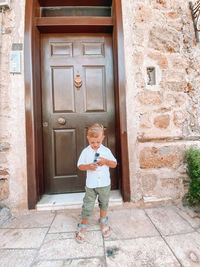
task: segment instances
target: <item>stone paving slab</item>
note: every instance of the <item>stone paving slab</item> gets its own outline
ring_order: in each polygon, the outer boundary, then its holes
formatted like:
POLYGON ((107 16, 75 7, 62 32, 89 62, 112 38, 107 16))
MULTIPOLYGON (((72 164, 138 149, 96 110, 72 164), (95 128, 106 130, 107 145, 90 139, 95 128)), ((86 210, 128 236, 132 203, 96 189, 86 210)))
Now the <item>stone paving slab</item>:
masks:
POLYGON ((197 216, 197 213, 196 215, 189 210, 189 208, 181 209, 177 207, 174 207, 174 209, 176 209, 178 214, 186 220, 192 227, 196 229, 196 228, 200 228, 200 215, 197 216))
POLYGON ((89 259, 72 259, 64 261, 41 261, 36 263, 31 267, 106 267, 105 261, 104 258, 91 258, 89 259))
POLYGON ((35 263, 31 266, 34 267, 63 267, 64 262, 62 261, 40 261, 35 263))
POLYGON ((75 231, 76 229, 77 224, 78 220, 77 216, 73 215, 75 214, 68 215, 70 214, 61 213, 56 215, 54 220, 50 228, 49 233, 69 232, 75 231))
POLYGON ((171 248, 177 257, 184 267, 199 267, 200 265, 200 233, 194 232, 193 233, 183 234, 165 237, 164 237, 171 248))
POLYGON ((86 243, 82 244, 77 243, 74 237, 74 233, 71 233, 71 239, 69 234, 48 234, 39 252, 38 259, 36 260, 57 260, 74 258, 93 257, 100 257, 104 256, 104 252, 103 239, 100 231, 88 231, 86 237, 86 243))
MULTIPOLYGON (((76 231, 77 229, 77 225, 80 221, 81 223, 81 214, 79 213, 58 213, 55 218, 51 226, 49 233, 68 232, 76 231)), ((98 213, 94 213, 92 217, 90 218, 88 226, 88 230, 100 230, 100 227, 98 223, 98 213)))
POLYGON ((35 248, 39 248, 47 232, 48 228, 34 228, 30 229, 0 229, 0 249, 5 248, 25 248, 30 249, 35 248))
POLYGON ((140 238, 127 240, 109 241, 105 241, 107 267, 119 267, 123 266, 130 267, 172 267, 180 267, 180 264, 169 248, 161 237, 152 237, 148 238, 140 238))
POLYGON ((108 213, 109 219, 109 223, 111 227, 111 236, 107 239, 111 240, 116 239, 121 239, 132 238, 150 236, 158 236, 159 234, 158 232, 145 213, 144 210, 140 209, 127 209, 123 210, 115 210, 111 211, 108 213))
POLYGON ((158 230, 161 234, 162 235, 168 235, 182 233, 186 233, 194 231, 194 230, 187 221, 182 218, 174 207, 162 207, 164 208, 149 209, 145 210, 158 230))
POLYGON ((37 251, 35 250, 17 250, 3 249, 5 250, 0 250, 0 266, 3 267, 30 267, 36 255, 37 251))
POLYGON ((8 208, 4 207, 3 208, 0 204, 0 228, 1 226, 1 225, 5 223, 11 216, 10 211, 8 208))
POLYGON ((16 216, 11 218, 0 228, 34 228, 49 227, 51 224, 55 216, 55 213, 49 212, 36 212, 34 213, 30 212, 32 213, 16 216))
POLYGON ((65 262, 64 263, 63 267, 106 267, 106 265, 104 260, 102 257, 101 259, 93 258, 94 259, 89 259, 69 260, 65 262))

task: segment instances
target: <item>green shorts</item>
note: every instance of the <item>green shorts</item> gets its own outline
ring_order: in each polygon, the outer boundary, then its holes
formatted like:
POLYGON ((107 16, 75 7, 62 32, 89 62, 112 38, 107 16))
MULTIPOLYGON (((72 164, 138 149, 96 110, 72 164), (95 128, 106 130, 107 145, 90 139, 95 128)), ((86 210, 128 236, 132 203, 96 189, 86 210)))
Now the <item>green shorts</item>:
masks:
POLYGON ((91 188, 85 187, 86 192, 83 200, 82 211, 82 218, 86 218, 87 219, 91 216, 95 203, 97 195, 98 195, 98 198, 99 208, 103 210, 107 210, 108 208, 108 204, 109 200, 110 192, 111 185, 105 187, 91 188))

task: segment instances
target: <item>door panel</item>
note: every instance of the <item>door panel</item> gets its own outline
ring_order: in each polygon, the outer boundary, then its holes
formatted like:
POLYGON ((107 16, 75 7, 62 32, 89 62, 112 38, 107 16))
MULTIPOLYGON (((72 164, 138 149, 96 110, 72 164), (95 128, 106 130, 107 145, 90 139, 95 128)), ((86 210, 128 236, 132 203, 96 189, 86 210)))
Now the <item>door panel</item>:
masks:
POLYGON ((51 56, 72 56, 72 43, 67 43, 61 42, 63 43, 51 43, 51 56))
POLYGON ((85 77, 86 98, 86 112, 92 112, 90 111, 99 112, 106 111, 105 108, 105 83, 104 85, 105 78, 104 71, 104 67, 98 66, 100 67, 94 66, 95 67, 90 66, 92 67, 84 67, 85 77))
MULTIPOLYGON (((111 149, 114 155, 116 155, 115 139, 115 112, 113 74, 112 39, 110 35, 106 34, 87 35, 75 34, 68 35, 64 34, 42 34, 41 39, 42 82, 43 115, 44 167, 45 185, 46 193, 54 193, 79 192, 84 191, 85 181, 85 173, 78 170, 76 166, 78 158, 83 148, 88 145, 86 139, 86 127, 97 122, 104 125, 106 137, 103 143, 111 149), (74 81, 78 74, 82 80, 82 87, 76 88, 74 81)), ((118 179, 116 176, 116 171, 112 169, 112 189, 118 188, 118 179)))
POLYGON ((53 93, 52 91, 53 99, 53 104, 54 112, 73 112, 75 111, 74 106, 75 108, 74 98, 73 77, 73 67, 53 67, 52 70, 52 81, 53 87, 52 85, 53 93))
POLYGON ((54 130, 54 152, 55 172, 55 177, 64 176, 66 177, 75 175, 76 176, 77 169, 76 164, 76 157, 76 133, 75 129, 67 129, 63 130, 54 130))

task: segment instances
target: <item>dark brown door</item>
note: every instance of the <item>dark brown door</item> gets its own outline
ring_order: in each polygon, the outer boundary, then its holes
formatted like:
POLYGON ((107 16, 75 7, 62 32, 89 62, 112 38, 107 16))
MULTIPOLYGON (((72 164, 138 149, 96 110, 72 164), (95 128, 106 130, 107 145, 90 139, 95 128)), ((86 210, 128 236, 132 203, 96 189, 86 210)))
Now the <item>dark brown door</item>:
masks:
MULTIPOLYGON (((86 138, 86 130, 87 126, 96 122, 104 124, 106 136, 104 144, 110 148, 114 155, 116 155, 115 118, 114 87, 112 48, 112 37, 108 34, 87 35, 79 34, 42 34, 41 39, 42 84, 43 115, 44 167, 45 185, 46 193, 54 193, 79 192, 84 191, 85 181, 85 172, 82 172, 77 169, 77 160, 83 148, 88 145, 86 138), (82 87, 76 87, 74 81, 78 74, 82 81, 82 87)), ((118 181, 116 170, 111 170, 112 189, 118 188, 118 181)))

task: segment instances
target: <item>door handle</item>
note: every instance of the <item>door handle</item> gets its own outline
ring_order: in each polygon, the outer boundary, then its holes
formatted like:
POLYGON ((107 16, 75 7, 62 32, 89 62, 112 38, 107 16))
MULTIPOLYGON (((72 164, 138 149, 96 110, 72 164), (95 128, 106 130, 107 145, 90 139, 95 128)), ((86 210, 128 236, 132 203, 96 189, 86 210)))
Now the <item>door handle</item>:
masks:
POLYGON ((65 118, 59 117, 61 118, 57 118, 59 119, 57 120, 60 125, 65 125, 66 123, 66 122, 65 118))
POLYGON ((48 127, 48 122, 43 122, 43 127, 48 127))

